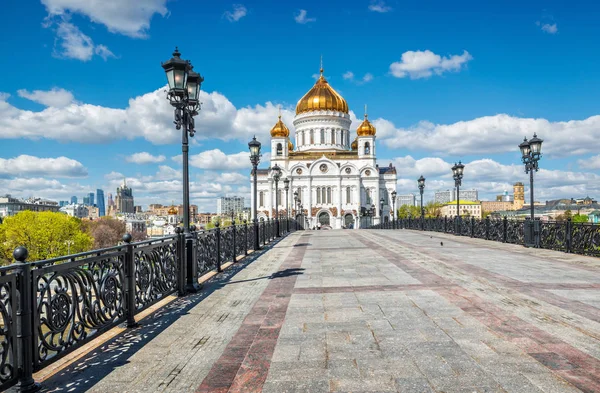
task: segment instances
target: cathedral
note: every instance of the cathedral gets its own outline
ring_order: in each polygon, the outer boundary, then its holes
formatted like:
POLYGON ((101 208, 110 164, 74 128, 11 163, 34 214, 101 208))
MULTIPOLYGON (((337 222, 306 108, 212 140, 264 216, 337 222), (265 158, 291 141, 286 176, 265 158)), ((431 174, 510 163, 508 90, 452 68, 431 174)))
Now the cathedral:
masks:
MULTIPOLYGON (((293 122, 294 136, 282 121, 281 116, 271 131, 271 167, 278 165, 283 172, 278 184, 278 196, 271 168, 257 171, 257 213, 259 220, 275 217, 277 202, 279 215, 294 217, 301 220, 307 228, 358 228, 362 225, 391 220, 392 208, 391 194, 396 188, 397 179, 396 170, 392 165, 379 167, 376 162, 376 129, 365 114, 364 120, 356 130, 356 135, 350 130, 351 124, 348 105, 344 98, 333 89, 324 77, 322 67, 316 84, 298 101, 293 122), (286 177, 289 181, 289 190, 286 195, 283 184, 286 177), (384 200, 383 211, 380 211, 380 199, 384 200), (298 204, 294 203, 297 194, 298 204), (369 216, 368 220, 360 217, 369 216)), ((252 194, 254 198, 253 182, 251 181, 252 194)))

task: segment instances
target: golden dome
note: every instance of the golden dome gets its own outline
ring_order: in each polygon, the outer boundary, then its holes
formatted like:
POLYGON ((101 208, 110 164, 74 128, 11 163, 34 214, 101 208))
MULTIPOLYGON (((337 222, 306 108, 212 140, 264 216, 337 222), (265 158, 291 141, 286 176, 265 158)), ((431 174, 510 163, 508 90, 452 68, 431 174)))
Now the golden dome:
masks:
POLYGON ((357 138, 359 137, 356 137, 354 141, 351 144, 351 150, 356 151, 358 148, 358 143, 357 138))
POLYGON ((169 210, 168 211, 168 215, 177 215, 178 213, 178 211, 176 207, 175 206, 171 206, 169 210))
POLYGON ((320 71, 321 75, 314 85, 298 102, 296 109, 296 114, 298 114, 313 111, 324 111, 328 110, 348 113, 348 105, 344 98, 335 91, 329 84, 323 75, 323 70, 321 67, 320 71))
POLYGON ((281 117, 281 115, 279 115, 279 120, 271 130, 271 137, 288 137, 290 132, 286 125, 282 122, 281 117))
POLYGON ((357 135, 360 136, 374 136, 376 133, 376 128, 369 122, 367 113, 364 116, 364 120, 361 124, 357 129, 357 135))
POLYGON ((288 151, 293 151, 294 147, 294 146, 290 139, 288 139, 288 151))

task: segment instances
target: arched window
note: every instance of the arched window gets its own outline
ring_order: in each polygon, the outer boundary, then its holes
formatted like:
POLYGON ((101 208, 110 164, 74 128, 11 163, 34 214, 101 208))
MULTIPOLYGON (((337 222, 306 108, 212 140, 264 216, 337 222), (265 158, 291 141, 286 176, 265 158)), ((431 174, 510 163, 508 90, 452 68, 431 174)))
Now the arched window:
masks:
POLYGON ((301 134, 301 141, 302 145, 305 145, 305 135, 306 131, 303 131, 301 134))
POLYGON ((324 186, 321 190, 322 196, 321 195, 322 203, 326 203, 326 189, 324 186))
POLYGON ((370 153, 370 146, 369 142, 366 142, 364 146, 364 153, 365 155, 369 155, 370 153))
POLYGON ((300 187, 297 189, 298 201, 300 203, 302 199, 302 190, 300 187))
POLYGON ((344 139, 345 134, 346 133, 342 130, 340 134, 341 138, 340 144, 343 146, 344 145, 345 137, 344 139))
POLYGON ((264 206, 264 192, 262 191, 260 191, 259 196, 259 206, 262 207, 264 206))
POLYGON ((346 187, 346 203, 349 204, 351 203, 351 187, 346 187))
POLYGON ((314 130, 310 130, 310 144, 314 144, 314 130))
POLYGON ((324 129, 321 129, 320 132, 320 143, 323 144, 325 143, 325 133, 324 129))
POLYGON ((336 133, 335 129, 332 129, 331 132, 331 142, 332 144, 336 144, 336 133))
POLYGON ((276 151, 276 155, 278 156, 282 156, 283 152, 282 154, 282 145, 283 144, 279 143, 277 145, 276 151))
POLYGON ((366 201, 367 205, 371 205, 371 191, 370 189, 366 189, 365 191, 366 197, 366 201))
POLYGON ((331 187, 328 187, 327 190, 327 203, 330 204, 331 204, 331 195, 332 197, 331 187))
POLYGON ((321 189, 319 186, 316 190, 317 202, 317 204, 320 204, 321 202, 321 189))

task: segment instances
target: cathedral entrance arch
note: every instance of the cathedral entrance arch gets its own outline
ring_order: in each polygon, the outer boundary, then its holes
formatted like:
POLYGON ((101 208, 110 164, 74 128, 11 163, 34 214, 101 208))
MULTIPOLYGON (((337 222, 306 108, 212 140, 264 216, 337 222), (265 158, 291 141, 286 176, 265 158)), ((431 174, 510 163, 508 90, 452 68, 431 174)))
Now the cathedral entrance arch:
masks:
POLYGON ((348 213, 344 217, 344 224, 346 228, 354 227, 354 220, 355 222, 353 215, 348 213))
POLYGON ((330 216, 328 212, 321 212, 318 217, 319 222, 322 226, 325 225, 330 226, 330 216))

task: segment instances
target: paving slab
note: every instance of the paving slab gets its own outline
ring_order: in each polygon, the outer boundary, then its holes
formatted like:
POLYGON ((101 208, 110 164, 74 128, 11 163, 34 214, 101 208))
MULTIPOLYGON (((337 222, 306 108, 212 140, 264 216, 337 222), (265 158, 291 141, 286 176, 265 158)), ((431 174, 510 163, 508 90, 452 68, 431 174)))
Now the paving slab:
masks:
POLYGON ((600 259, 444 234, 402 230, 323 230, 294 233, 273 245, 269 250, 211 279, 200 293, 180 298, 147 319, 139 329, 128 330, 44 382, 44 392, 407 392, 424 393, 476 392, 531 393, 546 392, 600 392, 600 259))

